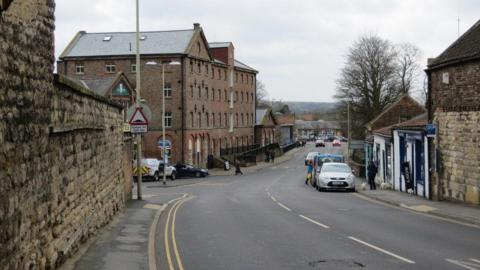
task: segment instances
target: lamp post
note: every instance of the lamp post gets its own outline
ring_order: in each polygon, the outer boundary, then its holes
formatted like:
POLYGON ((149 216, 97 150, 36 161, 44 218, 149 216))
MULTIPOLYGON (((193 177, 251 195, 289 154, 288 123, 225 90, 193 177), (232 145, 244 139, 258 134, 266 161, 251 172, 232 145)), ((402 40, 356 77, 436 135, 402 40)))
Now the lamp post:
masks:
MULTIPOLYGON (((136 0, 136 107, 139 108, 141 107, 140 88, 141 90, 140 69, 140 63, 139 32, 139 0, 136 0)), ((142 139, 140 133, 136 135, 137 147, 137 158, 136 156, 137 162, 137 199, 142 201, 141 185, 142 181, 141 158, 141 149, 142 139)))
POLYGON ((351 124, 350 107, 350 92, 348 92, 347 109, 347 135, 348 139, 347 148, 347 159, 349 163, 350 161, 350 155, 351 137, 351 124))
MULTIPOLYGON (((167 167, 166 158, 166 146, 165 125, 166 121, 165 120, 165 75, 164 73, 165 65, 170 65, 174 66, 177 65, 181 65, 181 63, 177 61, 169 61, 167 62, 161 62, 162 82, 162 139, 163 161, 163 184, 166 185, 166 165, 167 167)), ((158 63, 154 61, 150 61, 145 64, 151 66, 158 66, 158 63)))

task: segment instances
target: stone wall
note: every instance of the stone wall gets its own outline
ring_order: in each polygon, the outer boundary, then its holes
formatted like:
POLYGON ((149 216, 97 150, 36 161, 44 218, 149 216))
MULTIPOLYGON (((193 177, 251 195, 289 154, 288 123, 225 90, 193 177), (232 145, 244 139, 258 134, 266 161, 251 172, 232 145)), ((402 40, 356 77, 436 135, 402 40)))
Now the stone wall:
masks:
POLYGON ((128 164, 121 128, 122 118, 121 107, 93 94, 70 82, 53 75, 54 0, 15 0, 0 16, 0 45, 2 53, 0 57, 0 247, 0 269, 54 269, 63 263, 64 259, 75 251, 79 244, 108 222, 117 211, 123 207, 129 193, 125 180, 124 164, 128 164))
POLYGON ((431 99, 430 110, 433 116, 432 120, 438 124, 438 141, 432 141, 438 146, 439 154, 439 173, 434 175, 432 189, 436 198, 465 202, 480 205, 480 154, 479 150, 480 134, 480 61, 472 61, 437 69, 431 71, 430 81, 431 87, 430 93, 431 99))

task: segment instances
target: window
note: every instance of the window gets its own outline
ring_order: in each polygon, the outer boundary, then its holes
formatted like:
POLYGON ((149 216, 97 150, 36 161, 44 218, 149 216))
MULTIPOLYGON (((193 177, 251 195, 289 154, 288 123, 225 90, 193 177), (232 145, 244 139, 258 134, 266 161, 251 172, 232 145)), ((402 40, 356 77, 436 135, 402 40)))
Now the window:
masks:
POLYGON ((244 83, 244 77, 242 73, 241 76, 241 82, 244 83))
POLYGON ((165 84, 164 93, 165 97, 171 97, 172 95, 172 88, 171 83, 167 82, 165 84))
POLYGON ((224 115, 225 127, 228 127, 228 120, 227 113, 224 113, 224 115))
POLYGON ((78 63, 78 65, 77 63, 75 67, 76 71, 76 74, 81 75, 85 74, 84 73, 85 67, 83 63, 78 63))
POLYGON ((105 72, 108 73, 115 73, 116 71, 116 65, 112 63, 107 63, 105 66, 105 72))
POLYGON ((201 46, 200 42, 197 42, 197 50, 199 54, 201 51, 201 46))
POLYGON ((143 35, 140 37, 140 41, 145 41, 147 38, 147 36, 143 35))
POLYGON ((253 93, 251 93, 251 102, 253 103, 254 102, 253 93))
POLYGON ((213 66, 211 70, 212 75, 212 79, 214 79, 215 74, 213 66))
POLYGON ((227 92, 228 91, 224 90, 224 100, 227 101, 228 101, 227 92))
POLYGON ((216 126, 215 115, 213 112, 211 115, 212 123, 212 127, 215 127, 216 126))
POLYGON ((201 99, 201 88, 199 85, 198 90, 198 98, 201 99))
POLYGON ((208 87, 205 88, 206 96, 207 101, 209 98, 209 91, 208 87))
POLYGON ((190 71, 192 74, 194 70, 194 66, 193 61, 190 61, 190 71))
POLYGON ((210 124, 209 113, 207 113, 209 112, 205 113, 206 119, 206 127, 208 128, 210 124))
POLYGON ((212 87, 212 101, 216 100, 215 99, 215 91, 212 87))
POLYGON ((241 95, 241 101, 243 104, 244 100, 244 94, 242 90, 241 95))
POLYGON ((238 127, 239 125, 239 120, 238 113, 236 113, 235 116, 235 126, 238 127))
POLYGON ((218 124, 220 128, 222 125, 221 113, 218 113, 218 124))
POLYGON ((131 64, 131 73, 136 73, 137 72, 137 68, 136 64, 131 64))
POLYGON ((190 112, 190 127, 193 128, 194 126, 194 113, 192 112, 190 112))
POLYGON ((201 64, 199 61, 197 65, 198 72, 200 75, 201 71, 201 64))
POLYGON ((191 98, 193 98, 194 94, 194 90, 193 86, 190 86, 191 98))
POLYGON ((245 93, 246 101, 247 104, 249 101, 249 97, 248 93, 245 93))
POLYGON ((241 113, 241 123, 243 127, 244 125, 244 115, 245 114, 241 113))
POLYGON ((218 89, 218 101, 222 100, 221 99, 221 91, 222 90, 218 89))
POLYGON ((198 127, 201 128, 202 124, 202 120, 201 122, 202 118, 200 111, 198 114, 198 127))
POLYGON ((119 83, 115 89, 113 90, 112 95, 119 96, 129 96, 130 94, 126 87, 125 87, 123 83, 119 83))
POLYGON ((227 72, 228 71, 224 70, 224 80, 227 81, 227 72))
POLYGON ((209 69, 208 64, 205 65, 205 70, 207 76, 209 73, 209 69))
POLYGON ((172 127, 172 112, 165 112, 165 127, 172 127))
POLYGON ((235 76, 235 82, 238 83, 238 74, 236 71, 235 76))
POLYGON ((238 91, 235 91, 235 97, 234 102, 237 102, 238 100, 238 91))
POLYGON ((107 42, 111 40, 112 36, 105 36, 103 39, 104 42, 107 42))

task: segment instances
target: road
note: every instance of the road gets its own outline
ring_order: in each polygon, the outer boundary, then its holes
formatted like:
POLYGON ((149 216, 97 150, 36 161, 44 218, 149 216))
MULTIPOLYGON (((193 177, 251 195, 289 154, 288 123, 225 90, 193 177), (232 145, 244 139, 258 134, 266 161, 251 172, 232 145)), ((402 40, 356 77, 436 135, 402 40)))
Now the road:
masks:
MULTIPOLYGON (((156 264, 158 269, 357 269, 480 269, 480 229, 414 213, 368 200, 355 193, 335 192, 319 192, 304 184, 305 171, 304 155, 315 148, 309 144, 305 149, 297 153, 291 160, 246 176, 212 177, 196 184, 156 190, 161 195, 189 194, 171 204, 163 212, 157 225, 155 244, 156 264)), ((320 151, 334 153, 342 150, 328 146, 320 151)))

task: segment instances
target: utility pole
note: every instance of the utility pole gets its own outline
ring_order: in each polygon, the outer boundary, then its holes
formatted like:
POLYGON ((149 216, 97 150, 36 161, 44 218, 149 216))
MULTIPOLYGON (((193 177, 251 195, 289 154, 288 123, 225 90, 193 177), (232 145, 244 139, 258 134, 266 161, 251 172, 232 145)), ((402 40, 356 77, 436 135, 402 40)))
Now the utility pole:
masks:
MULTIPOLYGON (((136 107, 141 109, 140 99, 141 101, 140 94, 141 85, 140 68, 140 63, 139 32, 139 0, 136 0, 136 107)), ((137 157, 136 155, 137 163, 137 199, 142 201, 142 194, 141 189, 142 177, 141 162, 142 154, 141 150, 142 144, 142 137, 141 133, 136 133, 137 151, 137 157)))
POLYGON ((166 169, 167 163, 166 156, 167 158, 166 148, 165 127, 166 122, 165 117, 165 76, 164 71, 165 67, 164 63, 161 63, 162 71, 162 134, 163 146, 162 144, 163 150, 163 185, 166 185, 166 169))
POLYGON ((350 154, 351 136, 351 124, 350 107, 350 97, 348 94, 347 107, 347 135, 348 139, 347 148, 347 161, 350 162, 350 154))

